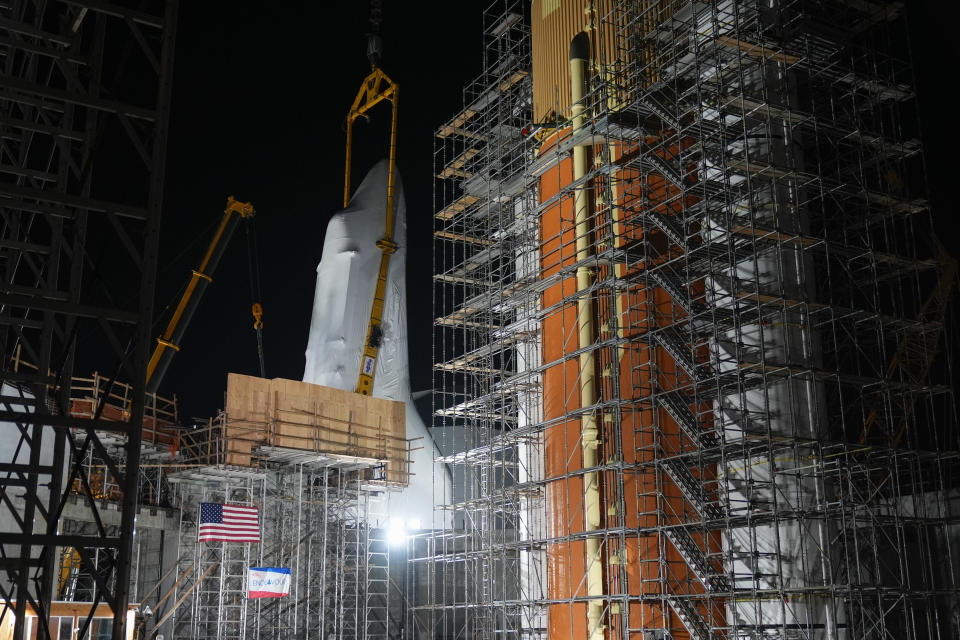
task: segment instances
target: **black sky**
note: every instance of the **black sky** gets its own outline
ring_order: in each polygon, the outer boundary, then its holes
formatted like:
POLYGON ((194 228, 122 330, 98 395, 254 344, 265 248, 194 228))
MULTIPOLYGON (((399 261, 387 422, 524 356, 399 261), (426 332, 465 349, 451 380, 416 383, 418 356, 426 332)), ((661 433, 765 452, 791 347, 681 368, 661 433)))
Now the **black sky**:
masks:
MULTIPOLYGON (((301 378, 315 282, 326 222, 342 203, 344 117, 369 67, 364 54, 369 12, 367 3, 285 2, 221 3, 180 2, 157 307, 158 313, 174 300, 207 243, 229 194, 255 204, 265 315, 264 334, 268 377, 301 378)), ((413 388, 430 386, 431 326, 432 132, 461 107, 461 88, 482 70, 481 13, 487 2, 385 2, 383 23, 384 53, 382 67, 401 86, 399 165, 406 193, 409 243, 407 286, 413 300, 408 313, 413 388)), ((180 397, 183 420, 211 415, 221 406, 227 371, 254 374, 257 367, 255 335, 251 326, 246 240, 239 228, 167 374, 160 393, 180 397)), ((908 8, 932 200, 939 231, 955 255, 960 255, 956 205, 958 135, 952 87, 958 58, 954 31, 960 8, 931 0, 910 0, 908 8)), ((356 180, 386 151, 386 133, 362 128, 356 140, 356 180)), ((390 115, 386 107, 374 114, 384 124, 390 115)))
MULTIPOLYGON (((221 216, 228 194, 255 204, 265 315, 264 338, 268 376, 301 379, 315 282, 326 222, 342 205, 345 115, 370 67, 365 55, 369 13, 368 3, 235 3, 182 2, 178 27, 157 307, 158 313, 179 294, 221 216)), ((384 42, 383 68, 400 87, 399 165, 406 193, 409 243, 408 290, 421 292, 409 314, 413 388, 429 388, 431 330, 432 132, 461 105, 461 88, 481 71, 481 4, 438 2, 384 3, 381 31, 384 42)), ((252 329, 246 240, 239 228, 161 386, 161 393, 179 397, 184 418, 212 415, 221 404, 228 371, 255 374, 257 366, 255 334, 252 329)), ((355 138, 355 185, 376 160, 387 155, 387 132, 361 124, 355 138)), ((389 107, 373 111, 374 124, 389 123, 389 107)))

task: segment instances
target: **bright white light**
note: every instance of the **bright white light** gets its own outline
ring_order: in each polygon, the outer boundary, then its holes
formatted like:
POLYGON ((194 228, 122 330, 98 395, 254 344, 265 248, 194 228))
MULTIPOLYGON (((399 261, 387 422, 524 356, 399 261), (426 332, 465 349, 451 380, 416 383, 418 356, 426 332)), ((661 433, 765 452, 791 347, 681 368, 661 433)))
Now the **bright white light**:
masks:
POLYGON ((407 540, 407 529, 403 520, 401 519, 390 519, 387 529, 387 540, 389 545, 394 546, 400 546, 405 544, 407 540))

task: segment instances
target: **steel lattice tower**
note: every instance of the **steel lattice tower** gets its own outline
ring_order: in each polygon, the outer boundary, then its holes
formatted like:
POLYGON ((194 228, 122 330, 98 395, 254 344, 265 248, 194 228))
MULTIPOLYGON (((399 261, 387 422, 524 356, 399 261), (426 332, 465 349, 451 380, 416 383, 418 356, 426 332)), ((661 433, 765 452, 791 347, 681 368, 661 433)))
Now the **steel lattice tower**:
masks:
MULTIPOLYGON (((83 569, 95 579, 94 600, 108 604, 114 612, 113 639, 122 639, 128 600, 137 494, 146 364, 153 339, 154 290, 165 163, 177 2, 39 2, 15 0, 0 8, 0 272, 0 346, 3 389, 0 405, 4 457, 0 462, 0 536, 3 614, 16 616, 15 639, 23 638, 27 606, 46 620, 62 556, 74 548, 83 569), (124 421, 72 416, 69 400, 74 364, 108 367, 115 379, 133 382, 133 395, 124 421), (108 527, 98 513, 98 501, 80 468, 91 452, 122 490, 120 526, 108 527), (61 526, 65 491, 79 494, 83 519, 96 525, 89 533, 67 534, 61 526)), ((36 638, 48 638, 49 631, 41 621, 36 638)))

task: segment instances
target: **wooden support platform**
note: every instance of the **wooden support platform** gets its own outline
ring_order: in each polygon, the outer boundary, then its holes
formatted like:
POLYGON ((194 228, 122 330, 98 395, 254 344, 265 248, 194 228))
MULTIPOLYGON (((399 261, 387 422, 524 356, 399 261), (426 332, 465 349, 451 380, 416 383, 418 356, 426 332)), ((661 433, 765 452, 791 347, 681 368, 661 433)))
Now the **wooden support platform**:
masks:
POLYGON ((446 125, 440 128, 436 135, 441 138, 447 137, 454 134, 477 139, 481 139, 483 137, 463 129, 463 126, 478 113, 475 111, 467 108, 446 125))
POLYGON ((371 459, 387 465, 385 479, 389 484, 408 484, 408 447, 405 428, 405 403, 382 399, 293 380, 279 379, 270 380, 231 373, 228 377, 226 410, 223 431, 224 463, 231 466, 248 467, 272 456, 262 452, 296 451, 330 455, 352 460, 371 459))
POLYGON ((440 179, 454 177, 468 178, 472 176, 471 172, 465 169, 468 162, 481 152, 478 148, 472 147, 467 149, 448 164, 437 176, 440 179))
POLYGON ((482 246, 491 246, 495 243, 491 240, 464 234, 460 234, 446 231, 435 231, 434 236, 441 239, 445 239, 460 242, 466 242, 482 246))
POLYGON ((448 220, 461 213, 481 199, 471 194, 465 194, 459 198, 436 214, 437 219, 448 220))

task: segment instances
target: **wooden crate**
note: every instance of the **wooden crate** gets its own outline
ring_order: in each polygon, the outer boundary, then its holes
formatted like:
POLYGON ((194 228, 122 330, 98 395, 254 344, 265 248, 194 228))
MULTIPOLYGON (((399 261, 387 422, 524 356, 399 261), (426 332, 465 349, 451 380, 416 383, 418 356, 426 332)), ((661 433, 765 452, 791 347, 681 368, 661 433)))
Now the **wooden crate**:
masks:
POLYGON ((253 466, 253 449, 263 445, 315 452, 355 456, 387 461, 387 481, 407 485, 407 447, 405 427, 405 406, 403 402, 375 398, 333 388, 279 378, 271 380, 231 373, 228 377, 226 411, 223 439, 227 465, 253 466))

